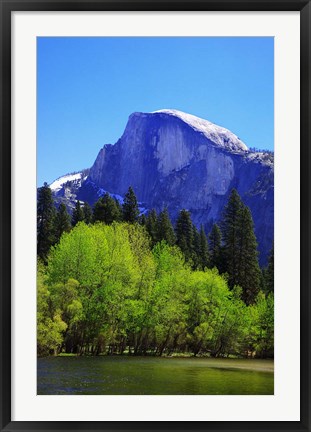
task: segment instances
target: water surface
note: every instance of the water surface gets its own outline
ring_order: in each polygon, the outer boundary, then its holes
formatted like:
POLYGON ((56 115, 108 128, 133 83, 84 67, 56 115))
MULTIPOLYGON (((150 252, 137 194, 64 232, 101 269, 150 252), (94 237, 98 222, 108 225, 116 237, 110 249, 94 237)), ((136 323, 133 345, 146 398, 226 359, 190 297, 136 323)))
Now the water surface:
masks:
POLYGON ((263 395, 274 394, 274 385, 273 361, 267 360, 188 358, 175 358, 112 356, 102 356, 100 357, 53 357, 38 359, 38 385, 37 389, 39 395, 137 395, 263 395))

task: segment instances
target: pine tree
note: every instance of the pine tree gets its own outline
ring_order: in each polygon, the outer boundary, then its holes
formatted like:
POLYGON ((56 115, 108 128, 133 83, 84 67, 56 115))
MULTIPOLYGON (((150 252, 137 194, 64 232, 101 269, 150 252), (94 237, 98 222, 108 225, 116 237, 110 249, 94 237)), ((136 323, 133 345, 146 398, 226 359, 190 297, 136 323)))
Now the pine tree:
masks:
POLYGON ((158 217, 156 212, 153 208, 148 214, 146 220, 146 228, 151 240, 151 247, 153 247, 158 241, 158 217))
POLYGON ((175 234, 172 224, 170 220, 167 208, 165 208, 160 214, 158 218, 157 225, 157 241, 165 240, 170 246, 174 245, 176 241, 175 234))
POLYGON ((118 199, 114 198, 115 203, 116 205, 118 217, 116 220, 118 221, 122 221, 123 217, 123 211, 122 206, 119 201, 118 199))
POLYGON ((120 220, 120 212, 119 208, 115 199, 113 198, 106 192, 103 197, 98 200, 94 206, 93 213, 93 222, 99 221, 104 223, 108 225, 112 224, 112 222, 120 220))
POLYGON ((90 205, 86 202, 85 202, 82 209, 83 209, 83 213, 84 221, 86 224, 90 224, 92 221, 92 209, 90 205))
POLYGON ((274 245, 272 245, 268 261, 268 265, 265 274, 265 282, 267 294, 271 292, 274 293, 274 245))
POLYGON ((201 251, 200 234, 195 226, 193 224, 192 228, 193 234, 193 241, 192 260, 192 268, 195 269, 201 269, 201 251))
POLYGON ((142 214, 139 218, 139 224, 143 226, 146 226, 147 220, 147 218, 145 214, 142 214))
POLYGON ((203 270, 209 266, 209 256, 208 243, 206 235, 202 224, 201 227, 199 235, 199 241, 200 247, 199 245, 200 261, 200 266, 202 270, 203 270))
POLYGON ((70 216, 67 211, 66 205, 63 203, 61 203, 58 209, 55 219, 55 241, 58 243, 60 239, 62 234, 65 232, 69 232, 71 228, 71 221, 70 216))
POLYGON ((238 270, 239 266, 238 245, 239 222, 240 214, 243 204, 237 191, 233 189, 230 195, 227 205, 225 206, 222 224, 223 247, 224 269, 229 274, 229 285, 232 289, 236 285, 238 285, 239 279, 238 270))
POLYGON ((254 226, 250 209, 246 206, 243 205, 239 215, 238 244, 238 276, 237 285, 241 286, 243 290, 242 297, 246 304, 253 304, 255 301, 261 285, 261 272, 258 261, 257 240, 254 231, 254 226))
POLYGON ((77 225, 79 222, 84 221, 84 215, 83 210, 81 206, 79 199, 76 203, 75 208, 73 211, 72 218, 72 225, 73 227, 77 225))
POLYGON ((176 230, 175 228, 176 236, 176 243, 184 254, 186 260, 188 261, 192 260, 193 256, 194 238, 193 225, 191 219, 190 214, 187 210, 183 209, 179 213, 176 223, 176 230))
POLYGON ((104 204, 103 201, 103 197, 100 197, 97 202, 94 204, 92 214, 92 222, 103 222, 104 218, 103 213, 103 208, 104 204))
POLYGON ((132 187, 130 186, 124 198, 123 207, 122 205, 123 213, 123 221, 131 223, 133 223, 137 222, 139 214, 139 211, 138 204, 136 196, 132 187))
POLYGON ((268 293, 266 281, 267 281, 267 268, 261 268, 260 286, 260 290, 264 293, 268 293))
POLYGON ((54 206, 52 194, 51 190, 46 182, 38 191, 37 210, 37 253, 40 258, 46 263, 48 253, 51 247, 55 242, 55 218, 56 210, 54 206))
POLYGON ((229 198, 227 206, 225 208, 222 226, 223 240, 223 247, 224 269, 228 274, 229 277, 228 282, 231 289, 238 284, 242 289, 242 298, 246 304, 253 304, 260 289, 261 277, 258 261, 257 243, 254 231, 254 226, 250 210, 247 206, 244 205, 237 191, 233 189, 229 198))
POLYGON ((222 237, 221 232, 219 226, 215 223, 214 223, 208 238, 209 246, 209 267, 212 268, 216 267, 220 272, 222 270, 221 265, 221 241, 222 237))

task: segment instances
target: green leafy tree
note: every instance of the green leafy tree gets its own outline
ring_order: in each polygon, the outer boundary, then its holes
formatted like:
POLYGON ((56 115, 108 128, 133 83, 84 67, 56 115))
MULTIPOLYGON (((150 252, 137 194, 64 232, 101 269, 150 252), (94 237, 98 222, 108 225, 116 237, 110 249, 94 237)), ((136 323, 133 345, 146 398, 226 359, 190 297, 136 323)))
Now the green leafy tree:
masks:
MULTIPOLYGON (((71 232, 63 235, 58 245, 51 251, 48 267, 48 281, 54 296, 56 304, 63 312, 62 319, 66 321, 68 328, 65 339, 65 343, 70 352, 76 352, 80 354, 91 352, 95 354, 100 352, 109 345, 109 353, 121 352, 125 349, 126 337, 137 338, 142 338, 145 309, 154 276, 154 265, 145 229, 139 225, 123 224, 114 223, 110 226, 101 224, 87 225, 80 222, 71 232), (68 285, 70 280, 76 281, 75 289, 78 296, 71 294, 73 284, 68 285), (72 320, 75 315, 75 325, 72 327, 72 320), (70 311, 67 304, 70 300, 70 311), (137 314, 137 321, 133 319, 137 314)), ((138 348, 140 344, 136 340, 135 344, 138 348)))
POLYGON ((51 247, 55 242, 55 222, 56 210, 53 201, 52 193, 47 183, 43 183, 45 184, 38 190, 37 209, 37 253, 40 258, 46 263, 48 253, 51 247))
POLYGON ((123 211, 123 221, 131 223, 137 222, 139 214, 139 211, 138 204, 136 196, 132 187, 130 186, 127 193, 125 195, 123 205, 122 207, 123 211))
POLYGON ((83 209, 81 205, 79 199, 76 203, 75 207, 72 214, 72 225, 73 227, 77 225, 80 222, 84 221, 84 214, 83 209))
POLYGON ((247 308, 248 312, 248 327, 245 339, 244 338, 245 349, 246 353, 261 358, 274 358, 274 297, 272 293, 266 295, 261 292, 258 295, 255 303, 247 308))
POLYGON ((209 246, 209 265, 211 268, 216 267, 220 272, 221 270, 221 232, 219 226, 215 223, 214 223, 208 238, 209 246))
POLYGON ((55 219, 55 239, 58 243, 61 237, 64 232, 69 232, 71 228, 71 221, 70 216, 67 211, 67 209, 64 203, 61 203, 58 209, 55 219))
POLYGON ((57 354, 59 351, 63 342, 64 337, 64 333, 67 327, 66 323, 61 319, 61 311, 55 307, 51 300, 51 295, 46 282, 46 277, 42 266, 38 262, 37 292, 37 352, 38 356, 45 356, 51 354, 57 354))
MULTIPOLYGON (((178 246, 170 246, 166 240, 158 242, 150 250, 150 238, 145 227, 135 223, 114 222, 110 225, 98 223, 88 225, 82 221, 68 232, 64 232, 57 244, 51 248, 46 266, 38 264, 38 355, 56 354, 63 351, 80 355, 121 354, 127 351, 134 355, 169 355, 176 353, 208 354, 214 357, 239 356, 273 357, 273 295, 258 294, 254 302, 247 306, 242 299, 243 287, 235 286, 229 289, 226 277, 220 276, 216 268, 211 270, 202 265, 202 270, 193 270, 194 264, 193 257, 187 262, 184 254, 178 246)), ((193 245, 200 251, 200 234, 192 225, 193 245)), ((241 215, 240 222, 247 232, 249 218, 245 210, 241 215)), ((246 245, 249 236, 242 237, 239 232, 237 246, 246 245)), ((244 250, 244 246, 237 249, 237 254, 244 250)))
POLYGON ((150 302, 152 306, 153 326, 153 337, 155 344, 155 352, 158 356, 164 353, 171 354, 186 337, 186 315, 187 305, 183 300, 186 290, 188 278, 190 274, 190 268, 185 264, 183 255, 179 248, 174 246, 172 248, 163 241, 156 244, 153 250, 156 266, 156 279, 150 302))
POLYGON ((218 313, 215 321, 213 325, 214 329, 211 345, 211 355, 214 357, 221 357, 230 354, 237 355, 241 353, 241 348, 246 336, 246 328, 245 324, 247 315, 247 308, 245 304, 241 299, 241 287, 234 287, 229 294, 225 292, 223 298, 217 298, 218 313))
POLYGON ((60 283, 52 284, 50 288, 50 296, 53 306, 57 308, 57 310, 61 312, 61 320, 66 323, 66 329, 63 335, 63 344, 66 353, 78 353, 77 347, 83 336, 82 332, 85 324, 85 317, 81 300, 79 290, 80 289, 79 282, 73 279, 69 279, 66 283, 60 283))
POLYGON ((157 222, 157 241, 161 241, 164 240, 168 243, 167 244, 171 246, 175 244, 176 241, 175 234, 172 224, 170 220, 167 208, 165 208, 159 215, 157 222))

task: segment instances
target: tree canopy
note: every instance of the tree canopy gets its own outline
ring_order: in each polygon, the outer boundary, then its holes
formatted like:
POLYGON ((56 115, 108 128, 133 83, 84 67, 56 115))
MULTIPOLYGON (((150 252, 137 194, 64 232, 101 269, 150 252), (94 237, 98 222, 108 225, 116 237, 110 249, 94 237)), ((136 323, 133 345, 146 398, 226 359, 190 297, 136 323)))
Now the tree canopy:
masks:
POLYGON ((220 227, 215 222, 207 239, 203 225, 199 230, 193 225, 190 212, 184 209, 179 212, 174 229, 166 208, 158 214, 154 209, 141 218, 133 189, 129 188, 122 207, 107 193, 92 208, 77 201, 72 217, 73 228, 65 205, 61 204, 56 212, 51 191, 46 184, 38 192, 38 328, 38 355, 45 355, 62 352, 81 354, 112 354, 159 355, 186 352, 196 355, 273 357, 273 286, 274 260, 272 248, 267 269, 262 276, 258 263, 257 245, 251 213, 234 189, 230 195, 220 227))
POLYGON ((144 227, 138 224, 120 223, 115 222, 110 225, 99 223, 88 225, 81 221, 69 232, 63 234, 59 243, 52 247, 46 268, 39 266, 38 301, 38 352, 42 355, 63 351, 71 353, 96 355, 102 353, 111 354, 122 353, 163 355, 175 352, 189 352, 196 355, 206 353, 216 357, 232 354, 245 356, 252 355, 269 356, 273 355, 271 339, 273 334, 273 310, 271 299, 262 294, 252 306, 246 306, 241 297, 241 289, 237 287, 230 291, 225 278, 219 275, 216 269, 192 270, 179 247, 169 245, 164 241, 159 242, 150 250, 149 237, 144 227))

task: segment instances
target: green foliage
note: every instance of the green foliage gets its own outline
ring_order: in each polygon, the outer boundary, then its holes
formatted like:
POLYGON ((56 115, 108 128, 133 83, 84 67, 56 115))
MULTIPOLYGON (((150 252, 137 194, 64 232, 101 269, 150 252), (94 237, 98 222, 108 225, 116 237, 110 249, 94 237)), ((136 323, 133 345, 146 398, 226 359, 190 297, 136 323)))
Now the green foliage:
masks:
POLYGON ((86 202, 85 202, 82 209, 83 209, 83 219, 86 224, 90 224, 92 221, 93 216, 92 213, 92 209, 88 203, 86 202))
POLYGON ((152 247, 157 243, 158 239, 158 218, 155 209, 152 209, 148 214, 146 220, 146 228, 149 235, 151 239, 151 243, 152 247))
POLYGON ((244 205, 237 191, 233 189, 229 198, 228 204, 225 208, 222 226, 223 251, 224 265, 225 270, 228 274, 228 281, 231 288, 237 285, 242 286, 242 297, 246 304, 251 304, 255 302, 261 283, 261 274, 258 262, 258 258, 257 245, 251 213, 248 207, 244 205))
POLYGON ((191 261, 193 270, 194 269, 201 269, 200 263, 201 261, 201 255, 200 246, 201 248, 200 241, 200 234, 195 226, 193 225, 192 229, 193 231, 193 242, 192 259, 191 261))
MULTIPOLYGON (((84 335, 78 346, 70 348, 76 351, 86 350, 88 345, 95 342, 100 335, 110 341, 116 341, 119 337, 120 328, 124 319, 123 313, 128 313, 129 303, 124 311, 122 308, 124 301, 132 299, 132 306, 143 299, 149 287, 149 281, 153 274, 154 265, 149 247, 148 239, 143 228, 138 225, 114 224, 109 226, 101 224, 89 225, 80 222, 70 233, 63 235, 59 244, 50 253, 48 269, 48 282, 56 290, 60 290, 60 286, 65 286, 71 278, 79 283, 79 298, 86 321, 82 321, 76 333, 84 335), (108 324, 110 330, 107 334, 104 330, 108 324)), ((71 341, 76 339, 76 335, 68 334, 71 341)), ((66 313, 66 308, 58 303, 61 309, 66 313)))
POLYGON ((147 220, 147 218, 145 214, 142 214, 139 219, 139 223, 143 226, 146 226, 147 220))
POLYGON ((253 356, 255 355, 260 358, 274 358, 274 297, 272 293, 266 296, 261 291, 256 299, 256 303, 248 308, 249 324, 244 342, 247 348, 245 350, 253 356))
POLYGON ((221 254, 221 232, 219 226, 215 223, 214 223, 208 238, 209 244, 209 266, 212 268, 217 267, 220 271, 222 267, 221 254))
POLYGON ((191 261, 193 259, 194 241, 194 232, 193 225, 191 219, 190 214, 187 210, 183 209, 179 213, 176 223, 176 243, 184 254, 187 261, 191 261))
POLYGON ((50 190, 46 184, 38 193, 38 255, 46 265, 38 264, 38 355, 43 356, 61 352, 91 355, 124 353, 158 355, 185 352, 216 357, 232 355, 241 356, 273 357, 273 334, 274 330, 273 303, 273 248, 267 268, 262 275, 258 265, 256 239, 250 210, 242 202, 237 192, 233 190, 225 209, 221 232, 215 223, 207 239, 202 225, 199 232, 192 223, 189 211, 182 210, 179 214, 174 231, 166 208, 158 216, 155 210, 140 218, 136 197, 131 187, 126 195, 123 207, 107 193, 95 204, 93 215, 90 207, 77 201, 72 220, 74 227, 70 229, 70 221, 65 205, 60 205, 56 217, 50 190), (124 222, 120 222, 123 213, 124 222))
POLYGON ((93 222, 98 222, 96 221, 103 222, 109 225, 116 221, 120 221, 121 217, 120 210, 115 199, 114 199, 106 192, 104 196, 102 197, 95 203, 93 211, 93 222))
POLYGON ((199 269, 203 270, 209 266, 209 256, 208 241, 202 224, 201 227, 199 234, 199 247, 197 251, 197 254, 199 258, 199 269))
POLYGON ((239 217, 243 204, 237 191, 233 188, 227 204, 225 207, 222 226, 223 253, 226 271, 229 273, 229 286, 232 287, 238 285, 239 279, 238 269, 239 265, 238 247, 239 239, 239 217))
POLYGON ((272 249, 271 249, 268 261, 268 265, 265 274, 265 288, 267 293, 274 293, 274 246, 272 246, 272 249))
POLYGON ((258 260, 257 243, 254 231, 254 227, 250 209, 243 205, 240 211, 239 217, 238 234, 238 247, 237 254, 239 259, 238 270, 238 278, 237 283, 243 288, 242 299, 248 304, 253 304, 260 289, 261 279, 261 272, 259 266, 258 260))
POLYGON ((84 213, 79 200, 76 203, 74 211, 73 209, 72 220, 72 225, 73 227, 77 225, 80 222, 84 221, 84 213))
POLYGON ((38 189, 37 212, 37 251, 38 257, 45 261, 46 261, 47 257, 50 247, 54 244, 56 240, 55 235, 55 222, 56 210, 54 206, 51 189, 49 187, 46 182, 42 187, 38 189))
POLYGON ((130 186, 127 193, 125 194, 124 201, 122 208, 123 212, 123 221, 131 223, 137 222, 139 214, 138 204, 136 196, 132 187, 130 186))
POLYGON ((193 271, 179 247, 170 245, 165 241, 158 242, 150 251, 150 238, 145 227, 138 224, 119 223, 87 225, 81 222, 69 232, 62 235, 60 242, 51 249, 47 266, 44 274, 41 266, 38 267, 38 355, 44 355, 61 352, 97 355, 101 353, 112 354, 127 351, 132 354, 151 354, 158 355, 182 352, 191 352, 195 355, 207 353, 215 357, 230 355, 255 355, 263 357, 273 355, 273 296, 266 297, 262 294, 252 306, 247 306, 241 299, 242 289, 238 287, 229 290, 226 280, 215 270, 193 271))
POLYGON ((167 244, 171 245, 171 246, 175 244, 176 240, 174 230, 171 222, 169 216, 167 208, 165 208, 159 215, 158 219, 154 221, 156 222, 155 228, 157 233, 156 237, 158 242, 163 240, 167 242, 167 244))
POLYGON ((37 352, 39 356, 45 356, 51 354, 56 354, 59 352, 63 339, 63 334, 67 327, 67 325, 61 318, 61 312, 56 307, 51 300, 51 295, 46 283, 44 270, 39 262, 38 264, 37 291, 37 352))
POLYGON ((71 222, 70 217, 67 211, 67 209, 64 203, 61 203, 57 212, 55 219, 55 242, 59 242, 61 235, 65 232, 69 232, 71 228, 71 222))

